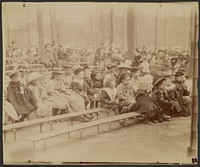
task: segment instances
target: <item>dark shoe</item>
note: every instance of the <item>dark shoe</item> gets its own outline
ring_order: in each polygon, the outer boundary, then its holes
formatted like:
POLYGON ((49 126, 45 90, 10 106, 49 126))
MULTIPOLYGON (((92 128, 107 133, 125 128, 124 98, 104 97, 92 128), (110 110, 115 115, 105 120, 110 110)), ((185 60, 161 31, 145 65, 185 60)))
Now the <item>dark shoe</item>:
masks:
POLYGON ((84 117, 82 117, 78 120, 81 122, 90 122, 90 120, 84 117))
POLYGON ((156 121, 160 122, 163 122, 163 119, 159 119, 156 121))
POLYGON ((156 120, 151 121, 154 123, 158 123, 158 121, 156 120))
POLYGON ((121 120, 120 119, 119 124, 123 126, 125 122, 125 120, 121 120))
POLYGON ((85 118, 90 120, 94 118, 94 116, 90 116, 89 114, 86 114, 82 117, 86 117, 85 118))
POLYGON ((170 121, 168 120, 172 117, 164 114, 163 117, 164 122, 165 121, 170 121))
POLYGON ((146 124, 152 125, 154 123, 150 121, 145 121, 146 124))

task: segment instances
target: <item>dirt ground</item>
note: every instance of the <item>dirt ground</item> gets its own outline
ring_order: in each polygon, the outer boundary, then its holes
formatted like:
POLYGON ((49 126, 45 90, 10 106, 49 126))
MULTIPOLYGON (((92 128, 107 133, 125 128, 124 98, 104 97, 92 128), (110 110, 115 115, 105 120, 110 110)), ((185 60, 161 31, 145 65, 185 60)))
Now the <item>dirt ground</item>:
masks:
MULTIPOLYGON (((36 143, 36 150, 33 149, 33 144, 23 139, 27 136, 39 133, 39 126, 29 127, 17 130, 17 140, 13 141, 13 133, 11 132, 7 134, 7 140, 3 147, 4 164, 20 164, 37 162, 41 163, 48 162, 55 164, 59 164, 62 162, 111 162, 150 163, 180 163, 178 164, 192 163, 191 158, 187 158, 187 148, 190 144, 190 131, 191 117, 180 117, 178 118, 172 118, 169 122, 157 123, 152 125, 144 124, 139 124, 121 128, 117 122, 112 124, 112 130, 109 132, 109 126, 105 124, 100 126, 100 133, 97 133, 97 127, 94 127, 83 130, 83 138, 79 139, 79 132, 75 132, 71 133, 71 137, 68 141, 68 134, 49 139, 46 142, 46 151, 42 150, 44 142, 40 142, 36 143)), ((63 128, 70 125, 68 121, 62 123, 58 123, 53 126, 53 129, 63 128)), ((48 123, 43 126, 44 131, 50 131, 50 126, 48 123)))

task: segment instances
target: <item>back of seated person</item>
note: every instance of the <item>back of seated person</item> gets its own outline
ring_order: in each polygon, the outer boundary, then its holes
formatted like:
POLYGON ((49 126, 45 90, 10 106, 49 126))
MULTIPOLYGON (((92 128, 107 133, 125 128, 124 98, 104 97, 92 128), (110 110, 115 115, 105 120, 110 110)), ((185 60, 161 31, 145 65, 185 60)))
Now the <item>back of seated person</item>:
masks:
POLYGON ((11 80, 7 88, 7 97, 8 101, 12 104, 16 111, 19 117, 20 114, 22 116, 20 120, 21 121, 22 121, 29 116, 32 112, 36 110, 38 106, 37 107, 36 99, 34 95, 31 90, 22 83, 21 83, 20 79, 20 75, 19 71, 12 71, 10 75, 11 80))

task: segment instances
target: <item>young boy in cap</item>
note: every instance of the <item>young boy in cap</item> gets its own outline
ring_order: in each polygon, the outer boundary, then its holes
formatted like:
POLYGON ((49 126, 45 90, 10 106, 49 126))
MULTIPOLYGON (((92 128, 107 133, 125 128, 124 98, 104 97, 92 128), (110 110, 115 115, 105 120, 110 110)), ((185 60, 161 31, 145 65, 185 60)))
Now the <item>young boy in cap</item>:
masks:
MULTIPOLYGON (((87 93, 88 99, 89 97, 90 105, 90 109, 94 108, 95 101, 97 96, 97 94, 94 90, 93 87, 93 83, 91 77, 91 69, 87 66, 88 67, 84 67, 84 83, 83 85, 87 93)), ((87 104, 86 102, 86 106, 87 108, 87 104)))
POLYGON ((11 80, 7 88, 7 100, 12 104, 16 111, 19 117, 21 114, 21 119, 19 120, 20 122, 24 120, 26 118, 34 111, 38 108, 36 99, 34 95, 30 89, 28 87, 24 86, 20 79, 20 75, 19 71, 16 70, 12 72, 9 74, 11 80))
POLYGON ((175 74, 175 83, 174 81, 175 87, 175 99, 178 101, 181 108, 181 111, 179 115, 181 116, 185 116, 186 117, 190 115, 191 111, 191 107, 190 100, 185 97, 190 95, 190 91, 188 90, 186 85, 185 82, 185 71, 181 69, 182 70, 178 70, 175 74))
POLYGON ((130 83, 131 88, 132 88, 134 93, 136 93, 137 92, 141 77, 140 79, 140 68, 138 67, 133 67, 132 69, 131 67, 132 77, 130 83))
POLYGON ((165 121, 169 120, 170 116, 166 115, 165 116, 166 109, 169 110, 171 109, 172 105, 167 97, 167 95, 165 91, 165 78, 159 78, 155 83, 154 85, 154 89, 152 93, 152 96, 151 97, 153 101, 159 109, 160 113, 158 115, 158 121, 161 122, 164 120, 165 121))

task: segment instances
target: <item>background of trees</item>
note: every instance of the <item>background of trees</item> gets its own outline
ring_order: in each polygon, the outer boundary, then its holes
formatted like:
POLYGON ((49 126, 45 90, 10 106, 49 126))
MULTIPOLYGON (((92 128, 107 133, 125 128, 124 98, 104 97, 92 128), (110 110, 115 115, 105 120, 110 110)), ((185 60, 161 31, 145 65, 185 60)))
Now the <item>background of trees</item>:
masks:
POLYGON ((88 43, 95 49, 99 46, 101 42, 108 42, 113 41, 116 46, 126 46, 129 48, 134 48, 138 46, 146 46, 162 48, 173 46, 181 46, 185 49, 188 49, 189 45, 190 17, 194 3, 150 3, 146 4, 132 3, 126 4, 128 3, 29 3, 15 2, 3 4, 3 17, 5 18, 3 22, 3 38, 4 36, 6 47, 11 41, 15 41, 16 45, 25 50, 32 44, 39 44, 43 47, 45 43, 53 41, 58 45, 59 44, 64 46, 70 44, 74 46, 83 47, 88 43))

